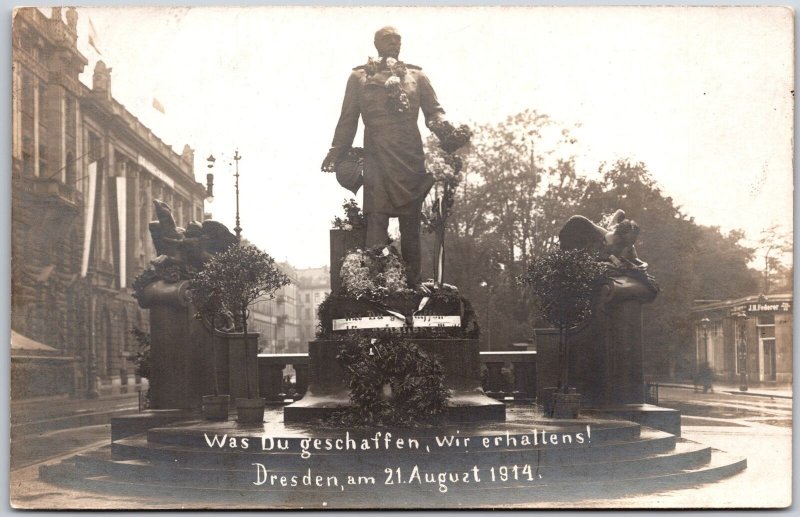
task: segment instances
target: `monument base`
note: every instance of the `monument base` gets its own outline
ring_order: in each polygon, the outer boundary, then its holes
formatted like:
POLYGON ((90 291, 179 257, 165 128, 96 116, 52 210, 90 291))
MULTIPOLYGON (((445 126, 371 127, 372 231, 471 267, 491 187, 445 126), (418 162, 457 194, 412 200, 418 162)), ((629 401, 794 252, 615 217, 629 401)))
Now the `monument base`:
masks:
MULTIPOLYGON (((489 397, 483 392, 480 379, 480 361, 478 341, 469 339, 412 339, 411 340, 425 352, 437 358, 445 369, 445 383, 450 392, 446 416, 449 421, 456 422, 505 421, 505 407, 503 403, 489 397)), ((344 372, 337 358, 340 341, 331 340, 317 340, 309 343, 310 383, 306 393, 302 399, 284 408, 284 421, 288 423, 309 422, 325 418, 337 411, 347 408, 351 403, 344 372)))

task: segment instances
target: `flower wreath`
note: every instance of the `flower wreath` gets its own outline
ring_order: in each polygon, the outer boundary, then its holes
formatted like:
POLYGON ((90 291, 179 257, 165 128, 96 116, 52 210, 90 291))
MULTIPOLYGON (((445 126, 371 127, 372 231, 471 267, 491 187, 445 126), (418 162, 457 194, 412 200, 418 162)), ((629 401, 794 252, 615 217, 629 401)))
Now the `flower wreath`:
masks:
POLYGON ((391 73, 385 82, 384 87, 389 91, 389 111, 401 113, 407 112, 410 108, 409 100, 403 86, 407 69, 403 62, 391 57, 383 58, 377 58, 369 57, 365 69, 367 76, 371 77, 384 67, 391 73))
POLYGON ((366 298, 372 300, 383 300, 387 295, 407 291, 408 289, 405 267, 395 248, 388 246, 378 246, 364 250, 357 249, 346 256, 343 262, 340 275, 343 287, 347 293, 357 298, 366 298))
POLYGON ((389 333, 372 333, 373 338, 363 334, 350 333, 341 343, 337 357, 345 371, 350 394, 351 407, 334 415, 333 420, 346 426, 365 426, 378 425, 411 426, 423 423, 435 423, 443 414, 447 406, 449 392, 445 385, 445 370, 438 360, 419 349, 417 345, 397 335, 389 333))

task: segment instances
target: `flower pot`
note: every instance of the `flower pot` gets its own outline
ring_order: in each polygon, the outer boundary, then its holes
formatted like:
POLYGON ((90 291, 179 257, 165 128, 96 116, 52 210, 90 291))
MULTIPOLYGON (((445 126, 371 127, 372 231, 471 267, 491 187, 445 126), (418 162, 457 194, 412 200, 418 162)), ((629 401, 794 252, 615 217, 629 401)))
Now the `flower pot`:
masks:
POLYGON ((240 423, 259 423, 263 422, 265 403, 265 398, 236 398, 237 414, 237 421, 240 423))
POLYGON ((202 397, 202 413, 204 418, 210 420, 227 420, 229 415, 228 411, 230 399, 230 395, 207 395, 202 397))
POLYGON ((553 418, 566 419, 575 419, 579 416, 581 395, 576 393, 554 393, 552 401, 553 405, 553 418))

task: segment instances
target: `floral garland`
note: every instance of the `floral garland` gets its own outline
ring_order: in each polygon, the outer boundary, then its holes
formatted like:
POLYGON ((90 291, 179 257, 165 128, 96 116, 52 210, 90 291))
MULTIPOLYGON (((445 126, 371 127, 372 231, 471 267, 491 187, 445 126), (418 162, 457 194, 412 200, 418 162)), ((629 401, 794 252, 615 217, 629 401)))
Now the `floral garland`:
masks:
POLYGON ((336 215, 332 222, 333 228, 338 229, 351 230, 354 228, 361 228, 366 226, 366 218, 355 199, 351 198, 350 200, 345 200, 342 205, 343 210, 345 215, 344 220, 336 215))
POLYGON ((389 91, 388 107, 389 111, 394 112, 403 113, 409 111, 410 105, 407 95, 403 88, 403 84, 408 70, 403 62, 391 57, 383 58, 377 58, 369 57, 365 68, 366 74, 370 77, 374 75, 384 67, 391 73, 383 85, 389 91))
POLYGON ((434 173, 434 181, 441 186, 441 195, 435 199, 431 207, 430 215, 423 214, 423 222, 428 231, 435 234, 434 255, 434 288, 439 289, 443 284, 444 254, 444 245, 446 222, 451 212, 456 192, 461 181, 462 159, 455 154, 460 148, 468 144, 472 136, 472 132, 469 127, 463 124, 458 127, 453 126, 449 121, 442 119, 432 119, 427 125, 439 140, 439 146, 443 152, 444 167, 434 173))
POLYGON ((350 408, 334 415, 330 423, 348 426, 372 426, 376 425, 413 426, 423 423, 435 423, 442 417, 447 406, 449 392, 445 385, 445 369, 438 360, 419 349, 417 345, 399 336, 388 333, 372 333, 371 337, 361 334, 348 335, 341 342, 337 358, 344 369, 350 391, 350 408))
POLYGON ((390 294, 408 291, 407 278, 404 265, 395 248, 388 246, 379 246, 364 250, 357 249, 346 256, 343 262, 340 274, 342 281, 342 285, 346 293, 358 299, 363 298, 376 301, 384 299, 390 294))

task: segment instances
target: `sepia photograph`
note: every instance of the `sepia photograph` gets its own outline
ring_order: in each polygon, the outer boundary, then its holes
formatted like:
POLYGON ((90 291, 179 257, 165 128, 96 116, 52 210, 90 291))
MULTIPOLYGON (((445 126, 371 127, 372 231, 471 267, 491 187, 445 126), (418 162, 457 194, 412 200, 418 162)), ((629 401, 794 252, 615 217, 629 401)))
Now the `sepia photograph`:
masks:
POLYGON ((117 6, 16 7, 11 14, 10 335, 10 506, 27 510, 208 510, 777 509, 792 505, 793 293, 794 11, 786 7, 294 6, 117 6))

